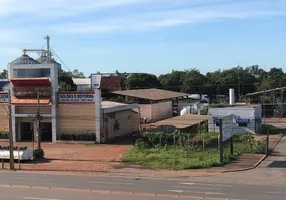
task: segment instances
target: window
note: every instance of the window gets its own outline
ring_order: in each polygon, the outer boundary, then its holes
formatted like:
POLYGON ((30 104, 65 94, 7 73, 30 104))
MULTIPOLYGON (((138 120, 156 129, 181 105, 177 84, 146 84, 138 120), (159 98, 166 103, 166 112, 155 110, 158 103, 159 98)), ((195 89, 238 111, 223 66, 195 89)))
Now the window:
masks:
POLYGON ((118 120, 115 120, 114 129, 114 131, 120 130, 120 124, 118 120))
POLYGON ((46 77, 50 77, 50 69, 46 68, 41 68, 43 69, 14 69, 14 77, 17 78, 37 78, 46 77))

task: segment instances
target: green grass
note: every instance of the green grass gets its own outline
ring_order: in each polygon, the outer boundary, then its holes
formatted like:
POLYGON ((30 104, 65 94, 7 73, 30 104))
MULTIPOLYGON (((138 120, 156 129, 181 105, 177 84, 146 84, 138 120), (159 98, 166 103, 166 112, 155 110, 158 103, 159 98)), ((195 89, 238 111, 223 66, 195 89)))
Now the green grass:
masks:
POLYGON ((246 153, 264 153, 264 148, 260 145, 254 145, 251 152, 250 144, 246 142, 236 141, 234 143, 234 155, 230 156, 229 144, 225 144, 224 149, 224 163, 222 164, 220 163, 219 152, 217 145, 217 141, 213 140, 205 147, 205 150, 202 150, 201 146, 197 144, 195 148, 191 149, 187 147, 182 149, 180 147, 156 148, 146 148, 140 149, 136 146, 129 149, 123 156, 122 161, 127 162, 125 163, 140 165, 149 168, 161 169, 180 170, 189 169, 208 168, 217 166, 221 166, 228 163, 240 155, 246 153))
POLYGON ((179 149, 173 148, 160 148, 144 149, 140 150, 136 147, 132 147, 125 153, 122 159, 125 162, 132 164, 141 165, 150 168, 170 169, 175 170, 191 169, 202 168, 206 168, 214 166, 220 166, 219 159, 219 154, 217 150, 212 150, 197 152, 190 152, 186 150, 179 149))

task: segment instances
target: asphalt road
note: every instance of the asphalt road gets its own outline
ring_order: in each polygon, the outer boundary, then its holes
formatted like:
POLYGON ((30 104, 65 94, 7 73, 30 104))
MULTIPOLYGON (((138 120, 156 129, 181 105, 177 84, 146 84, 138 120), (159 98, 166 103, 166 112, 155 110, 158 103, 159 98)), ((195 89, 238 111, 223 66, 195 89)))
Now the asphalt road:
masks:
POLYGON ((172 180, 124 178, 117 177, 84 176, 62 175, 43 174, 19 172, 0 172, 0 199, 11 200, 27 199, 36 200, 70 200, 82 198, 86 200, 96 198, 106 200, 111 199, 115 196, 117 200, 124 199, 134 199, 138 200, 145 199, 177 199, 178 195, 183 198, 196 199, 204 197, 204 199, 214 199, 219 200, 232 199, 267 200, 271 199, 280 200, 285 199, 285 187, 278 187, 257 185, 237 184, 214 182, 205 182, 193 181, 190 179, 172 180))

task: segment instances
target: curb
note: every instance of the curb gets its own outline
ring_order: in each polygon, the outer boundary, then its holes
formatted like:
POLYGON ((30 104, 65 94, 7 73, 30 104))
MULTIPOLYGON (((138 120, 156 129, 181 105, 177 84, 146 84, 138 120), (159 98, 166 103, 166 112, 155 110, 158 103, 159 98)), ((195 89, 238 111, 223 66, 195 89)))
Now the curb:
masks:
MULTIPOLYGON (((238 172, 242 171, 246 171, 251 170, 257 168, 260 164, 261 166, 262 162, 270 155, 266 155, 266 153, 256 164, 251 167, 238 169, 231 170, 227 170, 220 172, 223 173, 238 172)), ((274 145, 272 148, 273 151, 279 143, 286 134, 283 134, 279 139, 274 145)))

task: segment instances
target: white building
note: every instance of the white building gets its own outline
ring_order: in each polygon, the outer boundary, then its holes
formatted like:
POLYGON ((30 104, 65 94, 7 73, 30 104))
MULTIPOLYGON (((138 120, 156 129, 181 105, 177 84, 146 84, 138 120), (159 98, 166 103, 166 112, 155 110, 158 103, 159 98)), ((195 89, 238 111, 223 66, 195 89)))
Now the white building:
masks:
MULTIPOLYGON (((207 113, 215 118, 217 117, 220 118, 226 116, 233 115, 232 131, 234 133, 242 133, 246 132, 253 133, 260 133, 262 126, 261 120, 262 118, 262 110, 261 105, 255 105, 251 106, 239 106, 219 107, 215 107, 209 108, 209 113, 207 113)), ((219 124, 214 121, 214 119, 210 119, 209 121, 208 119, 208 128, 209 132, 219 132, 219 124)))

